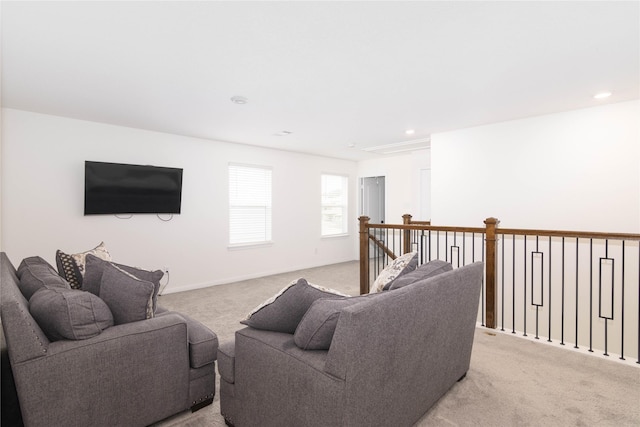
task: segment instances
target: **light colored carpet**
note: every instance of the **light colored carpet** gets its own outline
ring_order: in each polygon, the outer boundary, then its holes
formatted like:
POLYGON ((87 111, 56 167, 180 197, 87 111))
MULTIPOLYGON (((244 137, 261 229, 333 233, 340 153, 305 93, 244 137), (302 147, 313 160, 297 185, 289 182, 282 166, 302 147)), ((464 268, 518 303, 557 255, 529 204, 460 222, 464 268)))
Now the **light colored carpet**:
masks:
MULTIPOLYGON (((454 385, 448 393, 417 422, 418 426, 640 426, 640 367, 630 366, 520 338, 479 327, 476 331, 470 369, 465 379, 454 385)), ((302 276, 312 283, 334 288, 351 295, 358 294, 358 263, 354 261, 335 265, 298 271, 203 289, 161 296, 158 303, 169 309, 186 313, 202 322, 214 331, 222 342, 233 338, 235 331, 244 326, 238 323, 249 311, 292 281, 302 276)), ((219 411, 219 385, 216 384, 215 403, 195 413, 185 412, 158 423, 157 427, 189 426, 194 427, 225 426, 219 411)))

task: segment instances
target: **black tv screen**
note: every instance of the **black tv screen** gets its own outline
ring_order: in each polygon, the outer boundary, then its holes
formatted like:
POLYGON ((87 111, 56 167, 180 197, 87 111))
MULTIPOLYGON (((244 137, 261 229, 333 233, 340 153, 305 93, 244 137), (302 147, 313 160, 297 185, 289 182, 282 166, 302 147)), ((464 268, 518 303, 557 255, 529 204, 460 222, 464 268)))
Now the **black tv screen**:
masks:
POLYGON ((167 214, 179 214, 181 209, 182 169, 177 168, 85 161, 85 196, 84 215, 103 214, 137 214, 144 213, 167 214))

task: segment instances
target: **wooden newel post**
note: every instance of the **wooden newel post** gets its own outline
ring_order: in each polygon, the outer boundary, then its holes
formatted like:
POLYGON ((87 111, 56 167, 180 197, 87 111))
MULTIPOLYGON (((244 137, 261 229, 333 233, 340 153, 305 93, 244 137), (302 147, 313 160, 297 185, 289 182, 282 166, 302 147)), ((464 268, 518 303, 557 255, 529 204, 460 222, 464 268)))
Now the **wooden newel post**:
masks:
POLYGON ((367 294, 369 291, 369 236, 368 224, 370 219, 367 215, 358 217, 360 224, 359 230, 360 240, 360 295, 367 294))
MULTIPOLYGON (((411 230, 403 230, 403 254, 405 254, 411 252, 411 230)), ((403 217, 403 224, 407 225, 411 224, 412 215, 408 214, 404 214, 403 217)))
POLYGON ((485 323, 486 327, 496 329, 496 317, 497 295, 496 287, 497 283, 497 237, 496 230, 499 220, 495 218, 488 218, 483 222, 486 226, 486 259, 485 266, 486 292, 485 296, 486 304, 486 312, 485 323))

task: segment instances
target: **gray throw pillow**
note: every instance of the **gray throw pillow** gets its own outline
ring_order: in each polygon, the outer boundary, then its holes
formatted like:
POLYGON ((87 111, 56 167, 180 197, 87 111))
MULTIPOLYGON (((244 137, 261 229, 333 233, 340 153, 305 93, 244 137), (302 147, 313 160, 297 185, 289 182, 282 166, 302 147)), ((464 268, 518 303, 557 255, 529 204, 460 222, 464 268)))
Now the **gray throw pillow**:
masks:
POLYGON ((85 272, 82 284, 82 290, 90 292, 96 295, 100 295, 100 286, 105 266, 110 263, 141 280, 150 282, 154 284, 153 303, 153 310, 155 314, 157 306, 157 298, 160 287, 160 282, 164 274, 161 270, 150 271, 107 261, 104 260, 91 254, 87 254, 85 260, 85 272))
POLYGON ((45 260, 39 256, 31 256, 33 257, 28 257, 22 260, 20 264, 16 270, 16 275, 18 279, 20 279, 24 271, 28 269, 33 267, 40 266, 47 269, 51 271, 55 271, 54 267, 52 266, 45 260))
POLYGON ((367 295, 337 299, 331 299, 323 298, 315 300, 300 322, 294 334, 294 341, 297 346, 304 350, 329 350, 340 314, 344 308, 363 301, 368 298, 374 298, 382 294, 369 294, 367 295))
POLYGON ((424 279, 432 277, 451 270, 453 269, 451 264, 441 260, 433 260, 419 267, 415 270, 400 277, 399 277, 392 282, 389 290, 398 289, 424 279))
POLYGON ((105 303, 95 295, 78 290, 58 288, 45 289, 36 292, 30 300, 29 309, 31 314, 43 331, 51 341, 64 340, 83 340, 99 335, 104 329, 113 326, 114 322, 111 312, 105 303))
POLYGON ((301 278, 283 289, 278 293, 253 310, 241 323, 257 329, 288 333, 293 334, 303 316, 314 301, 320 298, 338 298, 346 296, 334 290, 320 287, 308 283, 305 279, 301 278))
POLYGON ((113 315, 115 325, 118 325, 147 319, 153 317, 153 299, 154 285, 150 282, 141 280, 109 263, 104 268, 100 285, 100 292, 99 296, 109 307, 113 315))
POLYGON ((53 267, 40 257, 30 257, 23 260, 16 271, 16 275, 20 278, 19 287, 24 297, 28 300, 39 290, 43 288, 57 288, 70 289, 69 283, 59 275, 53 267))

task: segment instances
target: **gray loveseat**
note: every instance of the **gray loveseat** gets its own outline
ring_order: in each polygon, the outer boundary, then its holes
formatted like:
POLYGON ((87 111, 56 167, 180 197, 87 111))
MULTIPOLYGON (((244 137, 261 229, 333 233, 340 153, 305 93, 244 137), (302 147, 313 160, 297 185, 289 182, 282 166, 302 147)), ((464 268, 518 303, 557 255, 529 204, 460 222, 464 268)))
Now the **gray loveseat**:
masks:
MULTIPOLYGON (((1 315, 3 329, 23 420, 25 426, 145 426, 187 409, 195 410, 212 402, 215 388, 215 361, 218 344, 216 335, 203 325, 187 316, 158 308, 154 318, 112 326, 87 339, 66 339, 50 340, 44 331, 49 325, 39 325, 30 312, 30 304, 23 294, 16 270, 4 252, 0 253, 1 315)), ((42 282, 53 286, 60 281, 50 276, 42 282)))
POLYGON ((469 367, 483 273, 482 263, 477 263, 425 279, 420 277, 420 268, 410 275, 415 281, 401 288, 364 296, 346 298, 350 303, 332 302, 325 298, 315 301, 305 316, 316 306, 345 304, 343 308, 327 317, 326 323, 338 319, 332 336, 319 337, 331 339, 328 350, 305 350, 300 347, 314 340, 298 340, 304 320, 298 325, 295 334, 250 328, 237 330, 234 341, 221 344, 218 352, 221 410, 227 424, 238 427, 255 426, 412 426, 442 396, 458 381, 464 377, 469 367))

